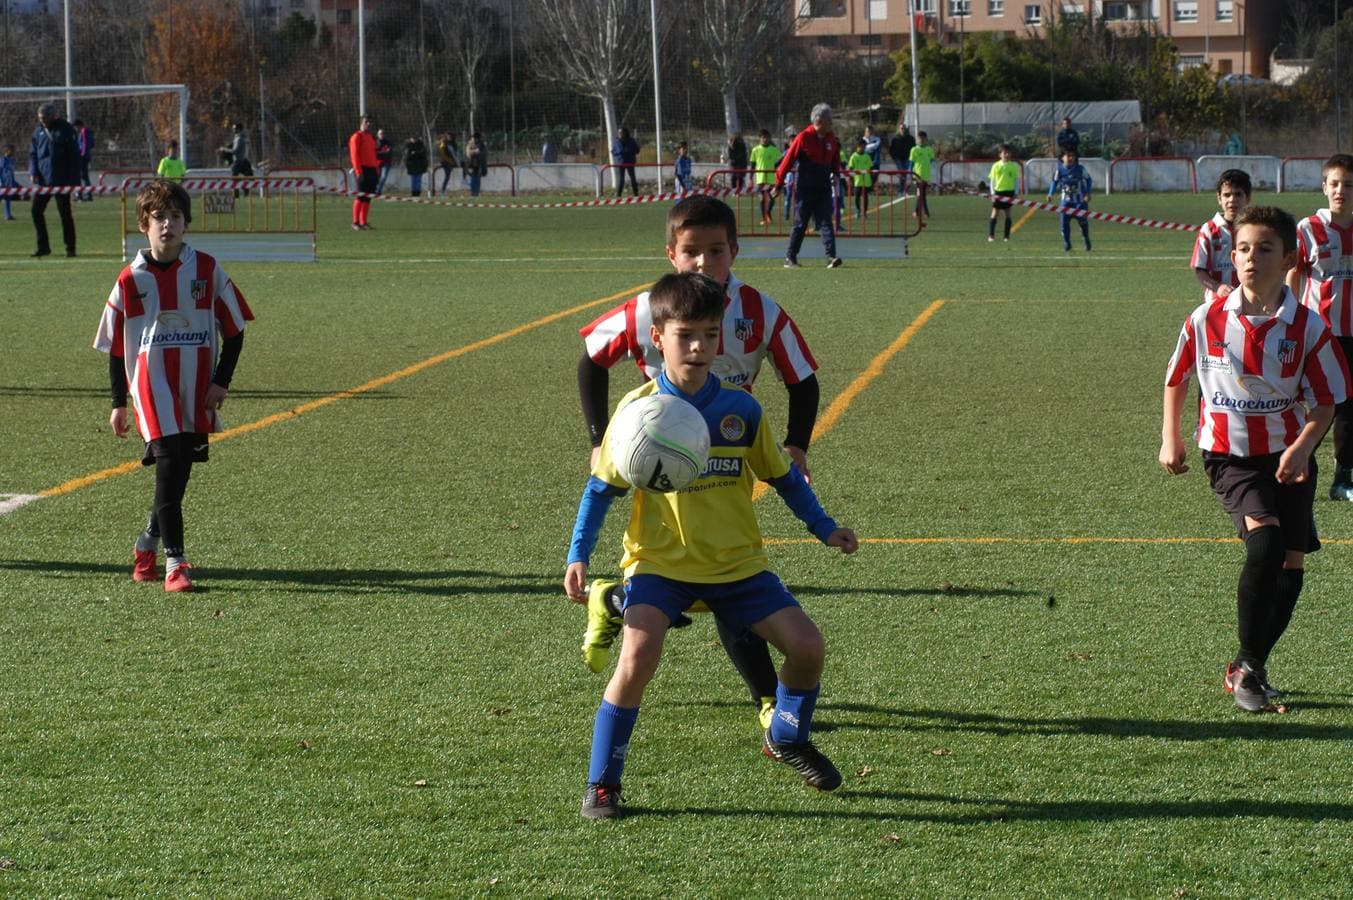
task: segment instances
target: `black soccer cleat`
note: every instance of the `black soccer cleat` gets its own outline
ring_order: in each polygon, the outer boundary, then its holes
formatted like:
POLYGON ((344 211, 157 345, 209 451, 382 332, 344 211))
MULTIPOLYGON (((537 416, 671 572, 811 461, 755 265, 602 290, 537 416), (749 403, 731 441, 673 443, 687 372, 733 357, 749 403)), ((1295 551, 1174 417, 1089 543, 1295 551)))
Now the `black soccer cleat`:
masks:
POLYGON ((772 740, 767 729, 764 737, 762 749, 763 754, 772 760, 786 764, 795 769, 808 786, 823 791, 833 791, 841 785, 843 779, 836 767, 809 741, 797 743, 780 743, 772 740))
POLYGON ((596 820, 618 818, 622 815, 620 807, 621 793, 620 785, 610 785, 598 783, 589 783, 587 787, 582 801, 581 814, 583 818, 596 820))

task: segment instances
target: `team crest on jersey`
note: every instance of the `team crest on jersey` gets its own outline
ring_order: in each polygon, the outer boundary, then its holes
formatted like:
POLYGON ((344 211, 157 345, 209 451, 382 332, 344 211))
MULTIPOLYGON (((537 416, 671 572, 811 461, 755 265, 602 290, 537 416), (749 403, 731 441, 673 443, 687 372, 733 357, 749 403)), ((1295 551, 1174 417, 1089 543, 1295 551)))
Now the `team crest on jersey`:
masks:
POLYGON ((744 342, 750 340, 754 335, 754 320, 747 318, 736 318, 734 321, 734 334, 737 339, 744 342))
POLYGON ((741 417, 733 414, 729 414, 722 419, 719 427, 721 436, 728 441, 736 441, 742 439, 746 432, 746 423, 741 417))
POLYGON ((1284 364, 1289 364, 1293 362, 1295 358, 1297 343, 1295 340, 1283 339, 1279 341, 1278 349, 1280 361, 1284 364))
POLYGON ((201 279, 195 279, 190 282, 190 295, 195 304, 201 305, 207 300, 208 294, 208 281, 201 279))

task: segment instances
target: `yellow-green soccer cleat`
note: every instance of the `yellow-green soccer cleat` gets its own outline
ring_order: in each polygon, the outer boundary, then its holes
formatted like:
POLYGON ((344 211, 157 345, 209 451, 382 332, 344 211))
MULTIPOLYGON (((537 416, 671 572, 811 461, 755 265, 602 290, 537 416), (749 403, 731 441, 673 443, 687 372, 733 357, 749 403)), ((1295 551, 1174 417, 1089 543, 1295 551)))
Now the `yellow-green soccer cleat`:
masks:
POLYGON ((760 698, 760 709, 758 715, 758 721, 762 731, 769 731, 774 715, 776 704, 776 698, 773 696, 764 696, 760 698))
POLYGON ((623 618, 612 615, 606 603, 607 596, 620 582, 597 579, 593 581, 588 591, 587 613, 588 623, 581 650, 584 663, 594 673, 601 673, 607 666, 611 647, 622 626, 623 618))

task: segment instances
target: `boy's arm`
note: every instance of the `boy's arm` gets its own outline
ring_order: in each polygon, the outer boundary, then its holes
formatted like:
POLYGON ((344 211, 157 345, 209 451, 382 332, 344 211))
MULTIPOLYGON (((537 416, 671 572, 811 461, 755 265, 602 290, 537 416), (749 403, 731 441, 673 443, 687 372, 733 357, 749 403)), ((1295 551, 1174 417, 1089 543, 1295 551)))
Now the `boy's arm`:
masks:
POLYGON ((858 550, 858 541, 852 529, 839 526, 822 508, 814 492, 798 469, 791 467, 785 475, 768 480, 771 485, 794 513, 822 543, 839 549, 848 555, 858 550))
POLYGON ((207 409, 220 409, 224 402, 242 349, 244 333, 240 332, 222 341, 222 348, 212 380, 207 389, 205 397, 205 405, 207 409))
POLYGON ((1324 436, 1333 420, 1335 412, 1335 405, 1318 405, 1309 410, 1307 420, 1296 439, 1281 455, 1275 475, 1277 481, 1282 484, 1291 484, 1304 482, 1307 478, 1310 458, 1316 447, 1324 436))
POLYGON ((112 405, 109 422, 114 434, 123 439, 129 431, 130 419, 127 407, 128 393, 128 385, 123 357, 109 353, 109 376, 112 405))
POLYGON ((595 476, 591 476, 586 484, 580 503, 570 544, 565 582, 565 593, 576 602, 586 602, 586 584, 588 564, 609 508, 615 497, 622 495, 624 490, 608 484, 595 476))
POLYGON ((593 361, 585 351, 578 364, 578 382, 581 405, 591 444, 591 466, 595 467, 596 461, 608 422, 609 369, 593 361))
POLYGON ((1180 420, 1188 389, 1188 380, 1184 379, 1175 385, 1167 385, 1164 390, 1161 447, 1157 459, 1167 473, 1175 475, 1187 472, 1189 468, 1185 461, 1186 457, 1186 448, 1181 429, 1180 420))
POLYGON ((806 460, 806 455, 815 425, 819 405, 820 387, 815 373, 795 384, 786 384, 789 399, 787 418, 788 424, 784 448, 807 481, 811 482, 811 475, 806 460))

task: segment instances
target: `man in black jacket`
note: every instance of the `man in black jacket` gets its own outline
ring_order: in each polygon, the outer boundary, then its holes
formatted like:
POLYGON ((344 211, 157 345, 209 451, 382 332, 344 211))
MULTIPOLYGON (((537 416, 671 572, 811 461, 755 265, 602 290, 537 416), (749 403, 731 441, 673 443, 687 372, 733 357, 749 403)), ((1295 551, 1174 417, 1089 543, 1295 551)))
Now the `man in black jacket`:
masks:
MULTIPOLYGON (((61 115, 55 104, 45 103, 38 109, 39 124, 32 137, 29 158, 29 172, 33 186, 56 187, 79 186, 81 169, 78 137, 73 127, 61 115)), ((76 234, 71 205, 71 192, 51 194, 35 194, 32 199, 32 214, 38 246, 31 256, 38 257, 51 255, 51 248, 45 218, 45 208, 54 195, 58 207, 67 257, 76 257, 76 234)))

